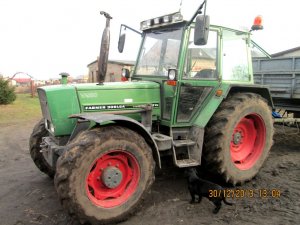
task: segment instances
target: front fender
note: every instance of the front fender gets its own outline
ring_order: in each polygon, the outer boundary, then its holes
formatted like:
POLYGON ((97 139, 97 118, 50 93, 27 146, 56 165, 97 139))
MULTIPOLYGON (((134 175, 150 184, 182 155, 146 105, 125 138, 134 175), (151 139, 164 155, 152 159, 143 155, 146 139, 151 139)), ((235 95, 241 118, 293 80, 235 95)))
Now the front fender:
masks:
POLYGON ((135 120, 125 116, 119 115, 110 114, 96 113, 81 113, 83 114, 79 114, 71 115, 70 118, 77 118, 77 124, 72 133, 70 139, 71 141, 80 131, 91 128, 91 122, 93 122, 101 126, 102 125, 106 124, 109 122, 113 122, 113 123, 127 128, 132 130, 136 132, 144 138, 147 143, 148 143, 152 150, 154 158, 159 167, 160 168, 161 168, 161 164, 160 155, 157 145, 153 138, 151 134, 142 124, 135 120))

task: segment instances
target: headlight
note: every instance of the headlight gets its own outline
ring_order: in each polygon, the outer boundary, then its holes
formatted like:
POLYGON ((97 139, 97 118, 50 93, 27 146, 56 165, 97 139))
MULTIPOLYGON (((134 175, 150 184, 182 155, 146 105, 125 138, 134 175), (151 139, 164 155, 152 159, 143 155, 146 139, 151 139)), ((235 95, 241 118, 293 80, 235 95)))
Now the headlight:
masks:
POLYGON ((177 69, 169 69, 168 72, 168 79, 171 80, 175 80, 177 76, 177 69))
POLYGON ((52 123, 50 123, 49 126, 51 132, 54 133, 54 127, 52 123))
POLYGON ((54 127, 52 123, 48 120, 46 118, 45 123, 45 125, 46 129, 50 130, 53 134, 54 132, 54 127))
POLYGON ((122 74, 121 72, 122 77, 129 78, 130 77, 130 73, 128 69, 124 68, 122 68, 122 74))

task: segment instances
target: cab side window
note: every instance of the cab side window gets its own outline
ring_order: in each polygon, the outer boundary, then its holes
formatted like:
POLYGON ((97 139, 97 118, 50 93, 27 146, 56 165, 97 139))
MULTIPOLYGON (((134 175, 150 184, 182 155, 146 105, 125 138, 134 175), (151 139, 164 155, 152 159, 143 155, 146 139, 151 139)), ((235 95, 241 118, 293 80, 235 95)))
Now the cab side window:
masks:
POLYGON ((194 35, 194 29, 192 29, 190 33, 189 45, 187 51, 184 75, 183 78, 186 79, 217 79, 217 72, 216 70, 217 66, 217 62, 216 58, 217 54, 217 32, 213 31, 210 31, 208 41, 206 45, 202 46, 196 46, 193 41, 194 35))
POLYGON ((242 34, 238 35, 234 32, 224 30, 223 35, 223 55, 222 53, 223 60, 222 79, 226 81, 249 81, 251 78, 249 70, 248 61, 248 53, 247 36, 241 37, 242 34))

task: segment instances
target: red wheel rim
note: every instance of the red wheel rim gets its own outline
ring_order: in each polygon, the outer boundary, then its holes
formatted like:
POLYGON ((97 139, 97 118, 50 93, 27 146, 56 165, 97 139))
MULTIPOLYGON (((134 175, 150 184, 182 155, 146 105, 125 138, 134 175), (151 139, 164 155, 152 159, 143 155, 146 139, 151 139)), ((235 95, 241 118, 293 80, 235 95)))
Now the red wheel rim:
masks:
POLYGON ((266 129, 265 124, 263 120, 260 115, 254 113, 246 116, 240 120, 234 129, 231 140, 230 147, 231 158, 233 162, 236 167, 242 170, 246 170, 251 168, 257 161, 260 157, 263 151, 265 145, 266 135, 266 129))
POLYGON ((140 170, 138 162, 134 156, 134 155, 128 152, 120 150, 112 150, 102 155, 94 161, 90 168, 89 174, 87 175, 86 184, 86 190, 88 197, 95 205, 106 208, 109 208, 121 205, 124 203, 132 196, 136 189, 140 178, 140 170))

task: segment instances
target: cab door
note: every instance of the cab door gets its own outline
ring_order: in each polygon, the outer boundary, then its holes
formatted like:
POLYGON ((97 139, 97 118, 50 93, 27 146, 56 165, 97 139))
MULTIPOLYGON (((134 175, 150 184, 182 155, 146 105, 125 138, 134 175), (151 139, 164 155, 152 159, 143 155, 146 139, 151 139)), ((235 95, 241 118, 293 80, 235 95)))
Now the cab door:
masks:
POLYGON ((209 38, 206 45, 198 46, 194 45, 194 29, 191 28, 189 37, 189 41, 187 44, 184 61, 182 61, 181 76, 178 81, 177 108, 174 118, 174 125, 190 124, 195 116, 199 114, 209 99, 213 96, 215 92, 214 90, 218 88, 220 83, 219 68, 219 59, 218 54, 220 39, 218 35, 218 30, 211 30, 209 34, 209 38))

